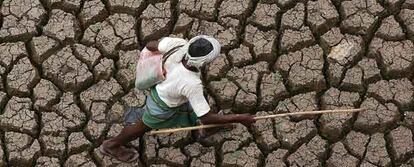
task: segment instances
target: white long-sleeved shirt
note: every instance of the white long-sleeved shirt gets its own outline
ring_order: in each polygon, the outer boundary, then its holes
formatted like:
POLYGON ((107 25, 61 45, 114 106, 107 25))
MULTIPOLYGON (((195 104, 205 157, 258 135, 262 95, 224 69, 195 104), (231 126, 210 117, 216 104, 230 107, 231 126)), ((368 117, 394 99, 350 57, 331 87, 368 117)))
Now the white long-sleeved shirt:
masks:
MULTIPOLYGON (((176 107, 188 102, 190 103, 196 115, 200 117, 204 115, 210 111, 210 108, 203 94, 203 87, 201 79, 200 80, 201 74, 198 72, 194 72, 189 70, 185 68, 181 61, 187 51, 182 49, 179 49, 169 57, 166 61, 164 66, 167 72, 166 75, 166 79, 162 82, 156 85, 156 89, 161 100, 162 100, 170 107, 176 107)), ((158 50, 162 53, 166 53, 173 48, 180 45, 184 45, 188 42, 186 40, 179 38, 166 37, 161 39, 158 46, 158 50)))

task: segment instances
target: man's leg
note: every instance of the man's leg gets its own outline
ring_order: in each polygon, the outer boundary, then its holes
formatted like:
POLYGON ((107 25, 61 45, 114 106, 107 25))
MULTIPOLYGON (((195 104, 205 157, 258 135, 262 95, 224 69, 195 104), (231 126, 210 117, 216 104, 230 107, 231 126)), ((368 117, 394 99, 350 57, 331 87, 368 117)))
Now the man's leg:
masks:
POLYGON ((137 123, 132 125, 126 126, 126 127, 122 129, 121 133, 117 136, 103 142, 102 146, 104 150, 113 156, 122 161, 128 161, 133 157, 134 157, 136 153, 129 151, 126 147, 125 149, 124 145, 144 135, 144 133, 151 130, 152 129, 147 126, 141 121, 137 121, 137 123))

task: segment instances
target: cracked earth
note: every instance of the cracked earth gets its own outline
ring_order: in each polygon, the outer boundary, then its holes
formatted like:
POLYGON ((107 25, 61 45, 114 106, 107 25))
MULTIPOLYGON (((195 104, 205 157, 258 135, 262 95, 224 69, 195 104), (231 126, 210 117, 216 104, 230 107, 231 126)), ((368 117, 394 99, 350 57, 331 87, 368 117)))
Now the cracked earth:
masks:
POLYGON ((189 0, 4 0, 0 3, 0 166, 149 166, 294 166, 367 167, 396 166, 409 167, 414 165, 414 0, 189 0), (118 134, 122 128, 123 105, 143 106, 147 92, 134 89, 135 65, 140 51, 147 42, 165 36, 174 36, 188 39, 199 34, 208 34, 218 39, 222 45, 221 56, 204 69, 203 76, 205 91, 212 108, 222 109, 227 113, 250 113, 258 116, 270 114, 315 110, 364 107, 368 112, 350 114, 311 116, 298 116, 259 121, 251 127, 237 125, 230 132, 221 132, 202 140, 196 140, 191 132, 183 132, 167 135, 142 137, 129 145, 139 151, 139 161, 131 164, 123 163, 100 154, 98 148, 102 141, 118 134))

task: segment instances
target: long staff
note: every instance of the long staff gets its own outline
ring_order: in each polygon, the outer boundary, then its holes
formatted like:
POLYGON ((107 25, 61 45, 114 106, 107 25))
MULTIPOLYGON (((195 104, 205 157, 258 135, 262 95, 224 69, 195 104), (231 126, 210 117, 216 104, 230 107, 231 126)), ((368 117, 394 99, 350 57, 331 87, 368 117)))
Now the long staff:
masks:
MULTIPOLYGON (((254 117, 255 120, 259 120, 266 119, 281 117, 291 116, 298 115, 308 115, 325 114, 330 113, 328 114, 337 113, 351 113, 365 111, 365 109, 361 108, 357 108, 359 109, 344 109, 328 110, 312 111, 308 111, 289 113, 285 113, 270 115, 262 116, 258 116, 254 117)), ((182 131, 188 131, 201 129, 219 127, 226 125, 224 124, 210 124, 206 125, 202 125, 189 127, 175 128, 167 129, 153 130, 149 132, 149 135, 164 134, 174 133, 182 131)))

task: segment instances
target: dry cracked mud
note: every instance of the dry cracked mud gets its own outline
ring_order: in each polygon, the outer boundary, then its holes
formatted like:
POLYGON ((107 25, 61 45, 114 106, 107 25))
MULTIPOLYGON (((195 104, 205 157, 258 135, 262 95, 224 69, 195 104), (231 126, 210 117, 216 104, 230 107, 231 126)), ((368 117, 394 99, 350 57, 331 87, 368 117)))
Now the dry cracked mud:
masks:
POLYGON ((1 0, 0 8, 0 166, 99 166, 241 166, 295 167, 310 166, 349 167, 414 166, 414 0, 155 0, 1 0), (189 39, 199 34, 211 35, 218 39, 222 45, 220 57, 206 67, 202 74, 206 92, 212 108, 222 109, 228 113, 250 113, 257 116, 281 113, 291 113, 308 110, 355 108, 363 107, 368 110, 362 113, 297 116, 258 121, 250 127, 237 125, 230 131, 218 133, 198 141, 191 132, 154 136, 144 136, 128 145, 139 152, 139 160, 129 165, 100 154, 98 148, 102 141, 119 133, 123 127, 122 122, 123 105, 144 106, 147 93, 134 89, 135 67, 140 51, 147 42, 167 35, 189 39))

